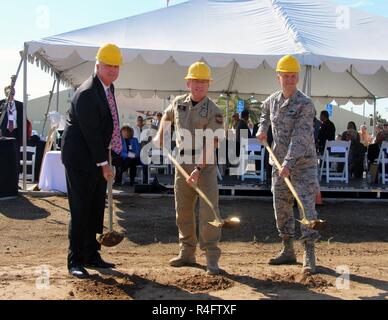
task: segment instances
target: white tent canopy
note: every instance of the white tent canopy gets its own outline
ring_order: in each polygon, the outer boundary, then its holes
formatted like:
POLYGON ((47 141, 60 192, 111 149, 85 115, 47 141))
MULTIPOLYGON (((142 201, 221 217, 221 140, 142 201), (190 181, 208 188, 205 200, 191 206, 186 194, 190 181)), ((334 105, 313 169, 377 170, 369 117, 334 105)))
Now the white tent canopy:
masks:
POLYGON ((333 99, 342 104, 350 100, 359 105, 366 99, 371 102, 378 97, 388 97, 388 19, 323 0, 192 0, 181 4, 139 15, 27 43, 30 62, 37 62, 42 68, 60 75, 62 81, 76 87, 93 73, 96 52, 101 45, 108 42, 114 43, 122 48, 125 62, 119 79, 116 84, 119 94, 130 97, 139 93, 144 97, 156 96, 163 98, 186 91, 184 79, 188 65, 202 58, 213 68, 214 83, 211 87, 211 95, 215 96, 221 93, 237 93, 242 97, 255 96, 261 100, 278 89, 273 67, 283 54, 294 54, 311 74, 311 95, 325 104, 333 99))

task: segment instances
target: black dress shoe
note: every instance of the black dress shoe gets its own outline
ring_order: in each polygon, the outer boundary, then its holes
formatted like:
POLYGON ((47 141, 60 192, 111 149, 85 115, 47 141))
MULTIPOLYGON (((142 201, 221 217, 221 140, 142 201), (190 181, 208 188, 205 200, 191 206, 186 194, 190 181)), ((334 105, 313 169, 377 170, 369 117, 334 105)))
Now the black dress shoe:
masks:
POLYGON ((86 261, 84 264, 85 267, 90 268, 97 268, 106 269, 115 268, 115 264, 106 262, 102 259, 100 259, 102 258, 90 261, 86 261))
POLYGON ((85 278, 89 276, 89 274, 87 270, 83 267, 80 265, 78 266, 74 266, 69 268, 69 274, 70 274, 75 277, 80 278, 85 278))

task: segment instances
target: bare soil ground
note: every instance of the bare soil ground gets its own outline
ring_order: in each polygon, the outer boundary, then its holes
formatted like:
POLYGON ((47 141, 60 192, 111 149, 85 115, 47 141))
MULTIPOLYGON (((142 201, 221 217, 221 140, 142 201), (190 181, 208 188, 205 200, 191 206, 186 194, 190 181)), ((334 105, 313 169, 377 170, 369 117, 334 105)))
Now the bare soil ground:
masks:
MULTIPOLYGON (((200 299, 212 300, 225 299, 249 300, 266 299, 388 299, 388 215, 386 203, 339 202, 326 204, 318 208, 321 218, 328 220, 329 226, 322 234, 322 240, 317 245, 319 274, 307 277, 301 275, 301 265, 285 266, 269 266, 266 261, 278 252, 280 245, 275 226, 271 200, 247 199, 222 200, 220 204, 222 216, 237 215, 242 219, 241 229, 224 231, 221 246, 223 253, 220 262, 223 272, 220 276, 213 277, 205 275, 205 257, 199 250, 197 256, 198 266, 174 269, 168 265, 168 260, 178 253, 178 238, 175 223, 174 199, 167 196, 161 197, 132 196, 115 199, 115 228, 125 233, 126 238, 118 247, 102 249, 103 258, 118 265, 115 270, 90 270, 92 277, 86 280, 79 280, 69 276, 66 269, 67 233, 69 214, 67 198, 54 196, 50 197, 21 196, 15 200, 0 201, 0 299, 52 299, 71 300, 86 299, 97 300, 200 299), (350 275, 349 287, 340 277, 341 266, 349 267, 350 275)), ((297 243, 298 262, 302 259, 302 247, 297 243)))

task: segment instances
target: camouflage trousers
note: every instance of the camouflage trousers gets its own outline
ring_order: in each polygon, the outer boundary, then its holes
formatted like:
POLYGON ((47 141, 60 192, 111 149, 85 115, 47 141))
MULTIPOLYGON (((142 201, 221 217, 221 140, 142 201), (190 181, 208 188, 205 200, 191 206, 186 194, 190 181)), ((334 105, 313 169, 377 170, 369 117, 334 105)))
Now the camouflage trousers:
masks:
MULTIPOLYGON (((197 192, 186 183, 186 179, 177 169, 175 172, 175 195, 176 221, 179 231, 180 249, 190 255, 195 252, 198 241, 196 230, 196 224, 195 209, 198 197, 197 192)), ((208 224, 215 219, 213 212, 207 204, 201 199, 199 199, 199 239, 200 249, 206 251, 207 256, 219 257, 221 250, 217 247, 221 237, 221 229, 208 224)), ((201 172, 200 178, 197 186, 206 194, 216 210, 218 211, 219 195, 217 177, 216 165, 207 165, 201 172)), ((182 166, 189 175, 194 169, 195 165, 191 165, 183 164, 182 166)))
MULTIPOLYGON (((288 188, 283 178, 278 176, 278 170, 274 169, 272 173, 272 187, 274 210, 277 227, 279 234, 282 239, 294 238, 295 232, 294 202, 294 198, 291 192, 288 188)), ((315 208, 316 195, 319 191, 319 187, 317 169, 316 165, 298 170, 293 170, 291 173, 290 179, 304 206, 305 212, 307 219, 317 219, 318 214, 315 208)), ((300 240, 303 242, 310 241, 314 241, 320 238, 320 236, 318 232, 305 227, 304 225, 300 224, 301 232, 301 236, 300 240)), ((298 207, 300 216, 303 216, 298 207)))

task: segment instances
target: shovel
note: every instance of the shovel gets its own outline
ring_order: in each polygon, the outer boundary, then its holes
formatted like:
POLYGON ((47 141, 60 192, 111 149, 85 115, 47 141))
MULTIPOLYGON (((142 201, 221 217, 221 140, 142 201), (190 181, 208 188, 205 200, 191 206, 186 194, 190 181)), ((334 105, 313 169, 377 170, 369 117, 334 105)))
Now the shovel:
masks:
MULTIPOLYGON (((284 177, 284 179, 289 189, 293 195, 297 202, 301 210, 302 216, 302 220, 296 220, 305 226, 310 229, 317 230, 322 230, 326 227, 327 221, 318 219, 314 220, 309 220, 306 216, 304 207, 298 195, 289 178, 288 177, 284 177)), ((262 142, 271 156, 276 166, 279 171, 282 169, 281 165, 274 154, 267 141, 266 140, 262 142)))
MULTIPOLYGON (((119 244, 124 239, 123 235, 114 231, 113 230, 113 177, 110 177, 108 183, 108 201, 109 223, 109 232, 104 234, 98 235, 97 240, 101 245, 108 247, 113 247, 119 244)), ((109 148, 109 164, 112 169, 112 158, 111 151, 109 148)))
MULTIPOLYGON (((214 206, 204 192, 195 184, 193 184, 192 187, 211 209, 215 217, 215 220, 207 223, 213 226, 219 228, 226 228, 226 229, 239 227, 241 221, 235 217, 224 220, 221 218, 217 210, 215 210, 214 206)), ((165 153, 175 166, 180 173, 184 176, 186 180, 190 177, 188 173, 184 170, 177 160, 170 154, 166 148, 163 149, 165 153)))

